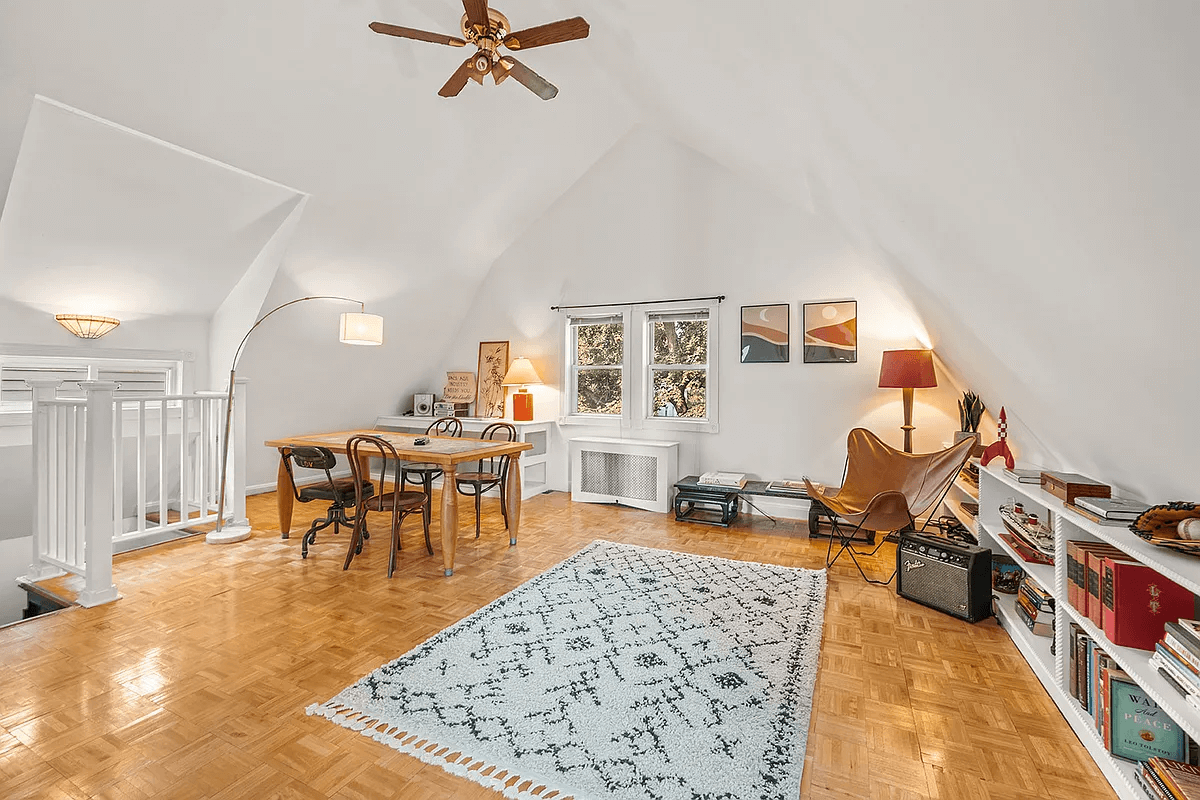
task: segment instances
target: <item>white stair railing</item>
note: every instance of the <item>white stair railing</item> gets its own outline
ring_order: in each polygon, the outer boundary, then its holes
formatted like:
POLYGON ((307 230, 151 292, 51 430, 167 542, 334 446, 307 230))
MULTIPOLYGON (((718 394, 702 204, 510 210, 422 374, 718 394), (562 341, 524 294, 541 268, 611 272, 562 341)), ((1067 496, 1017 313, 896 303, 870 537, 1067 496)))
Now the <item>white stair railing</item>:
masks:
MULTIPOLYGON (((31 566, 24 580, 37 581, 69 573, 82 576, 85 585, 78 598, 79 605, 94 606, 118 598, 111 571, 114 543, 132 547, 140 538, 151 544, 159 534, 216 521, 226 393, 114 398, 115 383, 93 381, 81 382, 87 398, 57 398, 58 381, 33 380, 32 464, 35 508, 31 566)), ((235 456, 229 470, 227 519, 245 517, 244 445, 245 415, 239 414, 233 431, 235 456)))

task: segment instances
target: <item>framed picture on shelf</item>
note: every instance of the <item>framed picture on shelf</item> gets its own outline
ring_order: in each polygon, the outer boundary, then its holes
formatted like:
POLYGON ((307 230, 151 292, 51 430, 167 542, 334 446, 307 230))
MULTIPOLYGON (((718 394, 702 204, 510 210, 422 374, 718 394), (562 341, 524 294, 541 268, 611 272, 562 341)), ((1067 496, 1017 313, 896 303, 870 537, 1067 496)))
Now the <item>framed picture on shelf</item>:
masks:
POLYGON ((498 341, 494 342, 481 342, 479 348, 477 377, 476 416, 487 418, 503 418, 505 411, 505 391, 502 383, 509 365, 509 341, 498 341))
POLYGON ((857 304, 855 300, 803 304, 803 363, 857 363, 857 304))
POLYGON ((785 304, 741 306, 741 363, 752 363, 789 362, 790 330, 789 326, 790 304, 785 304))

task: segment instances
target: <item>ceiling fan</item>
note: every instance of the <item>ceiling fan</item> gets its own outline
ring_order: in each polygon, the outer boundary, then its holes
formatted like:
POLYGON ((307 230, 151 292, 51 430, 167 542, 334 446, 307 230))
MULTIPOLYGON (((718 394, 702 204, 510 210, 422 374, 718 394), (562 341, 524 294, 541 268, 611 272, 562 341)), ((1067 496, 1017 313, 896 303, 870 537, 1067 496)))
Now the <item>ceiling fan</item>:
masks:
POLYGON ((462 38, 378 22, 371 23, 369 27, 377 33, 463 48, 469 43, 477 48, 477 53, 465 60, 439 91, 439 96, 456 97, 470 79, 482 85, 484 77, 490 73, 495 83, 500 84, 510 76, 546 101, 557 95, 558 89, 511 55, 499 53, 502 46, 510 50, 522 50, 587 37, 591 26, 580 16, 513 32, 504 14, 488 7, 487 0, 462 0, 465 11, 460 23, 462 38))

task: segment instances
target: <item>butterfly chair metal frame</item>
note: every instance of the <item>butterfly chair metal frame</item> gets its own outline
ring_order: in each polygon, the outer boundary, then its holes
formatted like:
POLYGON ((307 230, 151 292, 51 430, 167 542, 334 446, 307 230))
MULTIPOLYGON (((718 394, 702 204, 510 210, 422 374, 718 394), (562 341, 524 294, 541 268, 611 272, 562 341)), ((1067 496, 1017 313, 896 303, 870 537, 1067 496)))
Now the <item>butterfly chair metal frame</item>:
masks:
MULTIPOLYGON (((476 472, 465 472, 457 474, 455 478, 457 491, 468 496, 473 496, 475 509, 475 538, 479 538, 481 523, 481 499, 483 493, 498 485, 499 489, 501 510, 506 530, 509 526, 506 492, 507 480, 510 456, 505 455, 479 460, 476 472), (465 491, 464 486, 472 487, 472 491, 465 491)), ((517 441, 516 427, 508 423, 499 422, 488 425, 480 435, 480 440, 517 441)), ((510 544, 516 543, 510 537, 510 544)))
MULTIPOLYGON (((385 440, 375 436, 359 434, 347 439, 347 451, 356 490, 356 520, 343 569, 348 569, 354 556, 361 553, 364 540, 369 537, 366 525, 367 511, 391 512, 391 540, 388 570, 388 578, 392 577, 395 568, 396 554, 401 548, 400 530, 404 519, 410 514, 420 511, 428 505, 429 497, 421 492, 401 490, 400 475, 403 464, 393 446, 385 440), (371 485, 369 458, 378 458, 380 463, 378 484, 379 489, 373 496, 365 490, 371 485), (391 476, 391 491, 387 489, 389 472, 391 476)), ((430 538, 428 517, 424 517, 424 535, 428 554, 434 555, 430 538)))
MULTIPOLYGON (((443 475, 444 471, 440 465, 426 462, 409 462, 404 464, 400 472, 400 487, 402 491, 405 487, 406 481, 421 485, 425 493, 430 499, 422 512, 427 529, 430 522, 432 502, 432 481, 443 475)), ((424 432, 428 435, 458 438, 462 436, 462 421, 454 417, 442 417, 431 423, 424 432)))
MULTIPOLYGON (((336 464, 336 455, 327 448, 317 446, 293 447, 284 454, 284 465, 290 479, 294 496, 298 502, 305 503, 327 499, 331 504, 324 519, 316 518, 302 537, 302 557, 307 558, 309 546, 315 542, 316 533, 332 525, 336 534, 341 526, 351 527, 355 525, 356 518, 347 516, 346 511, 352 504, 356 506, 357 490, 351 479, 334 479, 330 471, 336 464), (302 468, 324 471, 327 482, 297 487, 292 461, 302 468)), ((365 490, 369 496, 373 489, 369 484, 365 490)))
MULTIPOLYGON (((809 496, 817 499, 831 511, 830 518, 833 530, 827 547, 826 568, 832 567, 844 552, 848 552, 863 579, 871 584, 888 585, 895 578, 896 569, 886 581, 869 578, 856 556, 874 556, 887 540, 885 536, 870 552, 856 551, 851 544, 859 531, 891 532, 916 529, 916 520, 924 513, 940 506, 955 479, 974 451, 974 439, 968 439, 942 451, 925 454, 906 453, 892 448, 867 429, 855 428, 848 434, 846 470, 842 485, 836 492, 828 494, 804 478, 809 496), (838 539, 839 551, 831 557, 834 536, 838 539)), ((932 518, 932 513, 919 530, 925 530, 932 518)))

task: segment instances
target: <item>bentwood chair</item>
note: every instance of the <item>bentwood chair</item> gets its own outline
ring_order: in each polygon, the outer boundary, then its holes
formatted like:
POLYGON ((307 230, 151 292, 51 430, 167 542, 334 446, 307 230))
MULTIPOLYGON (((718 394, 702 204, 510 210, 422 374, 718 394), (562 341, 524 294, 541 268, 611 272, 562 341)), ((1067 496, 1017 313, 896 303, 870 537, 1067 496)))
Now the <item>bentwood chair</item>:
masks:
MULTIPOLYGON (((330 471, 336 464, 336 456, 328 448, 312 446, 292 447, 283 457, 285 468, 291 480, 293 495, 298 502, 329 501, 330 505, 324 519, 316 518, 302 537, 302 557, 307 558, 309 545, 315 543, 316 532, 333 525, 335 535, 342 525, 352 527, 355 523, 355 518, 346 517, 346 509, 355 505, 357 493, 353 479, 342 478, 334 479, 330 471), (297 486, 293 463, 297 466, 306 469, 324 471, 327 480, 302 487, 297 486)), ((368 498, 373 492, 373 487, 369 483, 361 490, 368 498)))
MULTIPOLYGON (((432 501, 431 494, 433 480, 443 475, 443 470, 440 465, 424 462, 403 463, 400 473, 400 487, 402 491, 405 487, 406 481, 422 485, 425 494, 430 498, 425 507, 423 513, 426 529, 430 523, 432 501)), ((451 437, 462 437, 462 421, 454 417, 444 417, 436 420, 427 427, 425 433, 429 435, 451 437)))
MULTIPOLYGON (((356 509, 353 532, 343 568, 347 570, 354 555, 361 553, 364 539, 368 538, 367 512, 391 512, 391 540, 388 571, 388 578, 392 577, 395 568, 396 552, 401 549, 400 529, 405 517, 426 507, 430 498, 421 492, 402 490, 400 480, 402 464, 394 447, 384 439, 372 435, 357 434, 347 440, 347 452, 356 491, 356 509), (369 458, 379 458, 378 492, 367 491, 372 486, 369 465, 369 458), (387 487, 390 473, 391 479, 391 491, 387 487)), ((425 517, 424 533, 427 550, 432 556, 428 517, 425 517)))
MULTIPOLYGON (((874 555, 883 545, 883 540, 870 552, 855 551, 851 543, 858 531, 885 533, 915 529, 916 519, 939 505, 973 451, 975 439, 966 439, 945 450, 926 454, 911 454, 892 448, 867 429, 855 428, 848 434, 846 474, 842 486, 835 491, 820 489, 804 478, 809 497, 817 499, 830 510, 833 530, 827 549, 826 568, 832 567, 844 551, 848 552, 863 579, 872 584, 888 585, 895 576, 895 569, 886 582, 867 577, 856 555, 874 555), (834 536, 839 540, 839 552, 830 558, 834 536)), ((932 513, 921 529, 929 525, 932 513)))
MULTIPOLYGON (((459 472, 456 476, 456 488, 462 494, 474 497, 475 515, 475 538, 480 537, 481 500, 482 494, 499 485, 501 510, 506 530, 509 526, 506 497, 506 488, 509 460, 509 456, 505 455, 479 460, 476 472, 459 472)), ((517 435, 515 427, 508 423, 499 422, 488 425, 481 434, 480 439, 502 442, 516 441, 517 435)))

